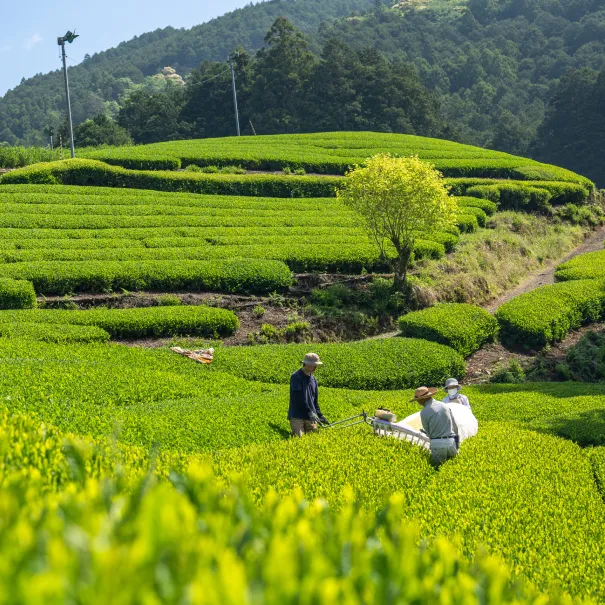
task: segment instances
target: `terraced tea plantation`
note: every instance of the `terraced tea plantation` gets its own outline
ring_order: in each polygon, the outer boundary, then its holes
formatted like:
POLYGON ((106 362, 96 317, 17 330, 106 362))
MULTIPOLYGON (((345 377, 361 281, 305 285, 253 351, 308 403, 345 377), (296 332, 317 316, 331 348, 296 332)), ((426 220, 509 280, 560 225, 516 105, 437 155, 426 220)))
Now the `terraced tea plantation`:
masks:
POLYGON ((388 269, 393 250, 386 248, 386 259, 335 193, 348 167, 378 152, 420 155, 444 171, 458 202, 457 226, 449 232, 432 232, 416 244, 415 259, 442 259, 501 210, 548 213, 556 205, 587 203, 593 185, 581 176, 514 156, 418 137, 364 133, 329 134, 177 142, 90 152, 90 159, 33 165, 4 175, 0 181, 0 594, 6 603, 434 603, 585 603, 605 601, 605 386, 578 383, 494 385, 465 388, 480 424, 479 436, 464 443, 458 457, 435 471, 426 452, 408 443, 374 436, 365 424, 343 432, 329 429, 297 441, 289 438, 287 381, 307 351, 314 348, 326 363, 318 372, 321 409, 331 421, 385 406, 402 418, 419 410, 410 400, 415 385, 441 386, 448 376, 465 377, 465 358, 495 339, 539 348, 562 338, 575 326, 605 316, 605 288, 598 254, 579 257, 557 270, 558 283, 511 300, 495 315, 469 304, 443 304, 401 316, 402 337, 376 340, 230 347, 216 342, 242 330, 242 316, 220 305, 225 294, 287 296, 298 272, 333 272, 353 276, 388 269), (174 296, 155 306, 117 309, 96 306, 94 297, 126 291, 214 294, 213 304, 172 305, 174 296), (214 363, 204 366, 161 347, 126 346, 110 340, 168 338, 187 335, 216 346, 214 363), (187 166, 239 166, 251 171, 300 170, 315 174, 212 174, 178 170, 187 166), (71 309, 71 294, 86 293, 90 308, 71 309), (45 296, 67 296, 61 309, 52 308, 45 296))

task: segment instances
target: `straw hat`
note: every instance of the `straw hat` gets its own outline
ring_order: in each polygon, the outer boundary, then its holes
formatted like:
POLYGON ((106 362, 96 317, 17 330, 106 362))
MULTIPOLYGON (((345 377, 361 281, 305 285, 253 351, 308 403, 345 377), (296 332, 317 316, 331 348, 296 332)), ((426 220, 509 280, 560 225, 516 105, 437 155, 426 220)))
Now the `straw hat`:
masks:
POLYGON ((309 353, 307 354, 306 354, 302 362, 303 365, 314 366, 319 366, 323 365, 323 361, 322 363, 318 354, 314 353, 309 353))
POLYGON ((415 390, 414 397, 409 402, 419 401, 423 401, 431 398, 437 393, 438 389, 436 388, 429 388, 425 386, 421 386, 415 390))
POLYGON ((444 391, 448 391, 451 388, 460 388, 461 386, 456 378, 450 378, 446 380, 444 388, 444 391))

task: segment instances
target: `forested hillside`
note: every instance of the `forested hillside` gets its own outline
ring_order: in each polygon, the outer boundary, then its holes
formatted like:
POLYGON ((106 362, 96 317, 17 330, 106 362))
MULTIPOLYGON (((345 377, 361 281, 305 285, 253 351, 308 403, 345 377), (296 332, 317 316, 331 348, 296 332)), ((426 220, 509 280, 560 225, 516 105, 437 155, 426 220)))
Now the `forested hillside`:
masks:
POLYGON ((533 155, 542 160, 560 163, 579 170, 598 180, 605 169, 605 158, 587 142, 598 137, 595 125, 602 134, 605 120, 605 104, 587 98, 596 96, 596 81, 601 70, 601 83, 605 78, 605 2, 598 0, 469 0, 466 7, 454 2, 421 3, 405 0, 392 9, 379 9, 364 17, 338 21, 325 35, 337 37, 356 47, 372 46, 389 55, 398 55, 414 64, 425 84, 440 96, 445 117, 456 131, 457 140, 523 155, 533 155), (572 132, 576 143, 566 142, 582 154, 582 158, 574 158, 553 148, 552 143, 566 139, 572 132), (553 112, 560 116, 573 114, 573 124, 562 130, 565 120, 556 121, 553 112), (549 121, 537 142, 538 130, 548 111, 549 121), (566 74, 566 90, 557 90, 559 79, 566 74), (411 7, 427 5, 435 10, 415 10, 411 7), (589 69, 583 76, 574 70, 589 69), (575 105, 580 102, 584 104, 581 110, 575 105), (587 102, 591 110, 585 115, 587 102), (595 88, 594 93, 584 87, 595 88))
MULTIPOLYGON (((271 0, 263 3, 252 4, 189 30, 167 28, 142 35, 113 49, 96 54, 79 65, 70 68, 70 84, 72 92, 72 106, 75 122, 79 123, 105 110, 116 111, 117 107, 107 106, 106 101, 122 101, 126 92, 167 66, 172 66, 180 73, 186 73, 206 59, 223 61, 239 45, 247 49, 259 49, 267 31, 278 16, 285 16, 304 32, 311 34, 334 19, 370 9, 375 4, 374 0, 271 0)), ((43 129, 51 125, 57 126, 63 119, 64 96, 63 82, 60 70, 46 75, 38 75, 25 81, 0 99, 0 142, 38 144, 45 142, 43 129)))
MULTIPOLYGON (((605 133, 605 105, 602 92, 605 79, 605 2, 601 0, 406 0, 394 3, 389 0, 302 0, 268 2, 250 6, 190 30, 167 29, 147 34, 87 60, 71 70, 76 124, 104 112, 118 120, 135 142, 232 135, 229 81, 223 61, 237 46, 244 50, 237 64, 243 128, 263 134, 328 130, 371 130, 440 136, 565 165, 602 184, 605 160, 598 146, 605 133), (285 16, 306 35, 309 48, 294 44, 300 54, 287 66, 274 51, 255 56, 276 16, 285 16), (188 82, 179 92, 164 79, 151 77, 169 64, 188 82)), ((0 99, 0 143, 42 143, 44 127, 61 125, 63 96, 60 72, 30 79, 0 99)))

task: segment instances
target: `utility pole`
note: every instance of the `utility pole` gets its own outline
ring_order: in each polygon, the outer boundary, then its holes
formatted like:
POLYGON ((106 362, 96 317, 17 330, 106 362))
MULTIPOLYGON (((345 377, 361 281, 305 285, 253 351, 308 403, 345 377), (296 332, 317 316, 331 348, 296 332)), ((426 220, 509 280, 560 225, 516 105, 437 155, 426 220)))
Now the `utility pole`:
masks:
POLYGON ((237 99, 237 92, 236 87, 235 72, 231 55, 229 58, 229 64, 231 69, 233 94, 235 114, 236 125, 237 137, 241 136, 240 127, 238 106, 237 99))
POLYGON ((68 31, 63 37, 58 37, 57 40, 58 45, 61 46, 66 95, 68 114, 69 129, 70 133, 71 157, 75 158, 75 151, 73 131, 73 127, 68 77, 66 63, 65 43, 67 42, 71 44, 78 36, 75 32, 68 31))

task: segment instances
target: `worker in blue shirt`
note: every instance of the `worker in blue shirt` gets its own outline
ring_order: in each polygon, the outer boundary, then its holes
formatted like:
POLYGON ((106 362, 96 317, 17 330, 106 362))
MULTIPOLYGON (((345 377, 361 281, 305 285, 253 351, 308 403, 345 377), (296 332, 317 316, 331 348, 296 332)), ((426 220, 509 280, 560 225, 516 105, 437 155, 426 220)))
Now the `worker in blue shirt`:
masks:
POLYGON ((318 423, 325 425, 330 424, 320 410, 318 399, 318 384, 314 374, 317 368, 323 364, 316 353, 308 353, 302 362, 302 367, 290 377, 290 401, 288 415, 293 436, 301 437, 308 433, 318 432, 318 423))

